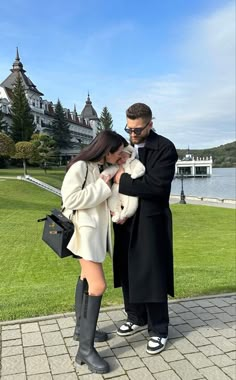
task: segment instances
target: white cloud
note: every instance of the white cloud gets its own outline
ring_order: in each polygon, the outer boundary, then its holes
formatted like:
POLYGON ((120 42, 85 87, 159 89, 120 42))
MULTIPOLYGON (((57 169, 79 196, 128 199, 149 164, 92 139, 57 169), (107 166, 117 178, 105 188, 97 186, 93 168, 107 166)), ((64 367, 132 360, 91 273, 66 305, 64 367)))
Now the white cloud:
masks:
POLYGON ((161 133, 172 139, 178 147, 185 147, 189 145, 193 147, 210 147, 235 140, 235 17, 235 6, 232 2, 224 8, 219 9, 207 17, 201 19, 193 20, 191 26, 187 25, 188 32, 186 40, 179 48, 179 52, 183 65, 183 69, 177 73, 163 77, 151 78, 141 81, 137 77, 137 84, 134 79, 124 90, 125 96, 120 100, 113 100, 114 108, 122 106, 124 110, 133 102, 142 101, 150 105, 156 118, 156 129, 161 133), (132 87, 132 91, 126 90, 132 87))

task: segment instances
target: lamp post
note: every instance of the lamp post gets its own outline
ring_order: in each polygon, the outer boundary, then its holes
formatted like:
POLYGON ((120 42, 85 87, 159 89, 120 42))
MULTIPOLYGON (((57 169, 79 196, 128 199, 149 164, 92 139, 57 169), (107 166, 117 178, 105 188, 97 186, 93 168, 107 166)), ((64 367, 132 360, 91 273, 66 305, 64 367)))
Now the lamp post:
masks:
POLYGON ((183 184, 184 176, 182 171, 181 178, 181 189, 180 198, 180 202, 178 203, 182 204, 186 204, 184 191, 183 186, 183 184))

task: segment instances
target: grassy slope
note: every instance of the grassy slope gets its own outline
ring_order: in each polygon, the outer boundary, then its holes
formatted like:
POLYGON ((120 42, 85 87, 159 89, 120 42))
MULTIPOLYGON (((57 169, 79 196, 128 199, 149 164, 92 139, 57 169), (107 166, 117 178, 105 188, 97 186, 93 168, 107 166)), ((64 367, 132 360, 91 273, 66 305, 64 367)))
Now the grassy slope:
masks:
MULTIPOLYGON (((37 223, 37 219, 42 217, 53 208, 60 206, 60 198, 30 184, 16 180, 0 181, 0 229, 1 239, 0 262, 1 277, 0 290, 0 319, 4 320, 30 316, 42 315, 73 310, 74 296, 74 289, 79 272, 79 266, 76 260, 69 258, 61 260, 41 241, 43 223, 37 223)), ((235 224, 234 215, 234 210, 202 206, 184 205, 173 205, 174 226, 175 268, 176 297, 186 297, 194 295, 227 292, 235 290, 235 278, 234 255, 235 239, 234 228, 235 224)), ((113 289, 111 261, 108 257, 104 265, 108 287, 102 305, 122 304, 121 289, 113 289)))

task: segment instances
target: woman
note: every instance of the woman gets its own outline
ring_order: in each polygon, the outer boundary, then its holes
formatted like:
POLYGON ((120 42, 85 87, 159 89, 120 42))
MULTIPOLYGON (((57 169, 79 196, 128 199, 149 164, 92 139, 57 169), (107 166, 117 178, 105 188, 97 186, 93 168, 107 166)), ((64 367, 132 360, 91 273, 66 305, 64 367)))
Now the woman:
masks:
POLYGON ((111 253, 112 249, 110 227, 110 216, 106 200, 111 195, 111 191, 109 183, 110 177, 101 175, 100 174, 99 166, 107 163, 114 164, 120 159, 121 153, 124 147, 124 138, 118 134, 110 130, 106 130, 97 135, 90 145, 85 148, 74 158, 70 162, 63 182, 61 191, 65 216, 72 217, 75 229, 72 237, 68 245, 68 249, 78 258, 81 266, 81 273, 77 283, 75 305, 76 303, 76 326, 74 338, 80 341, 78 352, 75 359, 78 364, 86 363, 91 371, 97 373, 107 373, 109 369, 108 363, 100 357, 94 347, 94 340, 102 341, 107 339, 107 334, 95 330, 96 326, 102 298, 106 285, 102 264, 105 258, 107 250, 111 253))

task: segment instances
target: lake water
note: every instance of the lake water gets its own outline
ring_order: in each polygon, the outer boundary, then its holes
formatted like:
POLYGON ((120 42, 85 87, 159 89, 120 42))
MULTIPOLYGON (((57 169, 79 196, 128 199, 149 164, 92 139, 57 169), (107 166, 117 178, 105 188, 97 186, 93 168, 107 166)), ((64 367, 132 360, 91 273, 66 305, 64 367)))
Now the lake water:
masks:
MULTIPOLYGON (((208 197, 226 199, 236 199, 236 168, 213 168, 213 172, 211 177, 207 178, 184 178, 183 183, 183 187, 185 195, 192 196, 208 197)), ((181 191, 181 179, 175 178, 172 183, 172 187, 171 192, 172 195, 179 195, 181 191)))

